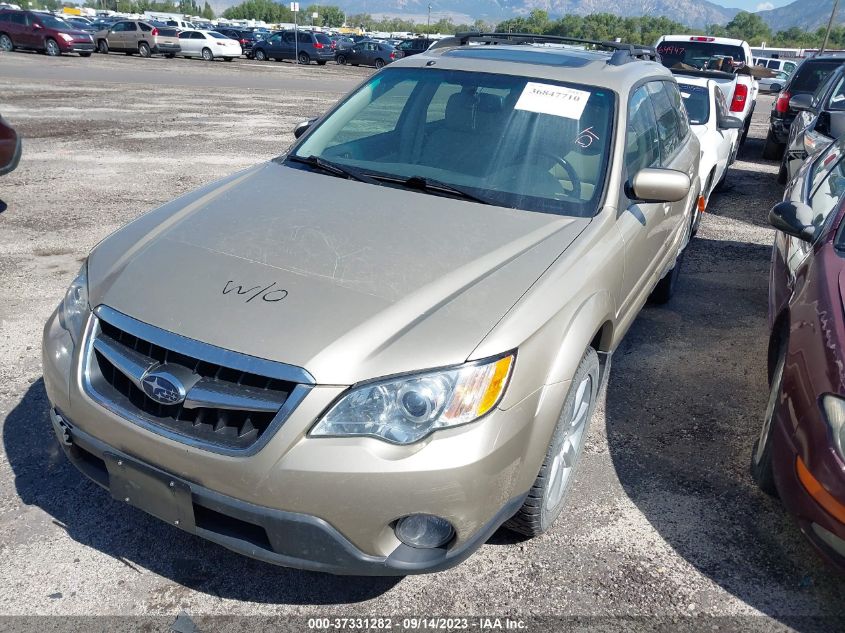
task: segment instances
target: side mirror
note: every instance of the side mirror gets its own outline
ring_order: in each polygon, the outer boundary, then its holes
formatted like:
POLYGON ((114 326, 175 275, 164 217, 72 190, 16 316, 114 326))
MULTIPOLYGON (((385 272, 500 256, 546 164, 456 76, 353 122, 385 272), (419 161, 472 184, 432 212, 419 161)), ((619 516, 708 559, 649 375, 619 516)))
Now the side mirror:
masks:
POLYGON ((629 186, 630 194, 636 201, 647 202, 676 202, 682 200, 689 194, 691 183, 689 176, 683 172, 669 169, 653 168, 645 168, 636 173, 629 186))
POLYGON ((718 128, 721 130, 742 129, 744 126, 744 122, 740 118, 732 116, 724 116, 719 119, 718 124, 718 128))
POLYGON ((790 98, 789 103, 789 108, 798 111, 804 111, 812 109, 812 95, 808 94, 799 94, 790 98))
POLYGON ((43 29, 43 26, 39 23, 33 23, 32 28, 35 30, 39 30, 43 29))
POLYGON ((300 138, 312 125, 316 119, 310 119, 299 123, 294 127, 293 134, 296 139, 300 138))
POLYGON ((812 209, 803 203, 791 201, 784 201, 777 204, 770 210, 768 220, 773 227, 786 234, 808 242, 814 242, 816 235, 816 227, 807 223, 812 217, 813 213, 812 209))
POLYGON ((13 171, 17 166, 22 152, 21 139, 14 129, 10 126, 0 117, 0 176, 4 175, 13 171))

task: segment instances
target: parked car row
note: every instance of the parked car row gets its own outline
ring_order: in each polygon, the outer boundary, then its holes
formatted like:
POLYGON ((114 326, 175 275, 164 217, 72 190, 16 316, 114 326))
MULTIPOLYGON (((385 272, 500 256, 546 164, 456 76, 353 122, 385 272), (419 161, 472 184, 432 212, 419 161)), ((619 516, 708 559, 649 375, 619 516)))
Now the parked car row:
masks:
POLYGON ((211 61, 219 58, 229 61, 242 55, 259 61, 295 59, 298 63, 325 65, 329 60, 341 64, 368 65, 380 68, 403 56, 417 53, 428 47, 433 40, 419 38, 401 43, 407 53, 402 52, 387 42, 370 40, 362 36, 331 38, 324 33, 301 30, 293 31, 264 32, 256 29, 223 28, 218 30, 198 29, 184 22, 171 20, 167 23, 128 19, 95 23, 82 18, 65 19, 41 12, 12 10, 0 10, 0 50, 11 51, 17 48, 43 51, 52 56, 74 52, 87 57, 95 51, 104 54, 113 52, 150 57, 154 55, 196 57, 211 61))

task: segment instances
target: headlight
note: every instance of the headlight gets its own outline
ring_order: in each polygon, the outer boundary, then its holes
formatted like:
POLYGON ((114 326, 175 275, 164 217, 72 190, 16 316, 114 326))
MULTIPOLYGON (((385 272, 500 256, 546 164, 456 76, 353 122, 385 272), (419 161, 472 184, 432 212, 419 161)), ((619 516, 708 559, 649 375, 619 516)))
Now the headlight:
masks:
POLYGON ((69 287, 62 302, 59 312, 60 325, 69 332, 74 342, 78 343, 83 328, 89 314, 88 298, 87 261, 82 267, 79 273, 69 287))
POLYGON ((845 460, 845 399, 840 397, 828 394, 823 397, 822 404, 827 422, 830 428, 834 443, 841 457, 845 460))
POLYGON ((61 37, 64 41, 69 43, 73 41, 74 37, 70 35, 65 33, 58 33, 59 37, 61 37))
POLYGON ((436 430, 456 426, 474 421, 492 410, 502 397, 516 357, 512 355, 473 363, 456 368, 366 384, 353 388, 336 403, 313 427, 310 436, 369 436, 399 444, 409 444, 420 440, 436 430))

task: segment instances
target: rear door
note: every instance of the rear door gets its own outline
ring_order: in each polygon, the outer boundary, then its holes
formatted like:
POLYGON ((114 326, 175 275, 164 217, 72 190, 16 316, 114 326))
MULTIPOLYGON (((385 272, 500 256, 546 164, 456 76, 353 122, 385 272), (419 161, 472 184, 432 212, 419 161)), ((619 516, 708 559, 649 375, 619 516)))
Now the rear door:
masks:
POLYGON ((194 38, 195 32, 193 31, 183 31, 179 33, 179 41, 181 48, 181 54, 185 56, 194 56, 198 54, 199 50, 197 45, 201 43, 201 40, 194 38))
POLYGON ((122 35, 124 44, 124 50, 133 52, 137 51, 141 33, 136 22, 132 21, 128 21, 124 23, 124 27, 122 35))
POLYGON ((297 41, 296 43, 296 33, 291 31, 283 32, 278 46, 277 53, 273 56, 279 59, 294 59, 296 56, 297 41))
POLYGON ((9 25, 8 29, 13 42, 16 46, 31 47, 36 46, 31 27, 27 18, 27 14, 23 12, 15 12, 10 14, 9 21, 9 25))

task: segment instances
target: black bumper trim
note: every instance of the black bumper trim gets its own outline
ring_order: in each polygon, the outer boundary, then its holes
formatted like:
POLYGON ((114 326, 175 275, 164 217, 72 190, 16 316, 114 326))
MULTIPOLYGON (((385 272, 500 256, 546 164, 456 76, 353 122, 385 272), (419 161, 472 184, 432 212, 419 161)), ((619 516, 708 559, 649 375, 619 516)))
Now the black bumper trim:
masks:
MULTIPOLYGON (((494 532, 522 506, 527 493, 512 498, 470 539, 456 548, 417 549, 401 544, 387 557, 374 556, 362 552, 329 523, 318 517, 259 506, 224 495, 191 482, 179 479, 189 486, 194 509, 198 517, 197 525, 180 525, 180 529, 193 533, 243 555, 281 566, 342 575, 397 576, 442 571, 462 562, 492 536, 494 532)), ((77 469, 100 486, 109 489, 109 478, 104 459, 106 455, 125 457, 159 473, 164 477, 171 476, 147 463, 121 452, 77 428, 58 411, 51 411, 53 425, 66 456, 77 469), (62 441, 63 435, 70 435, 70 444, 62 441)))

